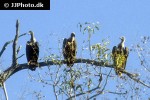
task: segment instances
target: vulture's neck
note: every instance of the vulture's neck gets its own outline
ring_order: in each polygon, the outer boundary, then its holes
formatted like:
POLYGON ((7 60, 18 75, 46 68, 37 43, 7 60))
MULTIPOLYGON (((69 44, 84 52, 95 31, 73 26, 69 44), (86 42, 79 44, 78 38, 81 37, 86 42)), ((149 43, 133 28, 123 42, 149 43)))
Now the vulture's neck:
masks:
POLYGON ((120 48, 124 48, 124 42, 126 41, 122 40, 121 41, 118 46, 120 48))
POLYGON ((72 41, 76 40, 75 39, 75 37, 72 37, 72 41))
POLYGON ((31 33, 31 42, 34 42, 35 44, 36 40, 34 37, 34 33, 31 33))
POLYGON ((122 40, 121 42, 123 49, 124 47, 125 40, 122 40))

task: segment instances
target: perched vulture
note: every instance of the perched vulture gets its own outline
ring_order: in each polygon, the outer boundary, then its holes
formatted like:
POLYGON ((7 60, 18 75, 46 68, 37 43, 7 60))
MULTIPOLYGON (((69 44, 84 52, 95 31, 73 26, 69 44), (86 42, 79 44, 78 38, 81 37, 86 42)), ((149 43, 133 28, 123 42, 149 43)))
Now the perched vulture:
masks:
POLYGON ((63 42, 63 46, 62 51, 63 49, 63 55, 68 67, 72 67, 74 64, 76 57, 76 52, 77 46, 75 38, 75 33, 71 33, 71 34, 70 38, 66 39, 66 37, 63 42))
POLYGON ((27 41, 26 46, 26 55, 29 67, 29 70, 30 68, 33 72, 34 71, 38 65, 39 50, 39 45, 34 36, 34 33, 31 31, 29 31, 29 33, 31 36, 31 37, 30 41, 27 41))
POLYGON ((124 46, 125 38, 126 37, 121 37, 121 39, 120 37, 121 41, 118 45, 118 47, 116 46, 113 47, 112 52, 113 62, 115 71, 117 75, 122 76, 122 72, 119 70, 124 70, 126 66, 127 59, 129 54, 129 52, 128 48, 124 46))

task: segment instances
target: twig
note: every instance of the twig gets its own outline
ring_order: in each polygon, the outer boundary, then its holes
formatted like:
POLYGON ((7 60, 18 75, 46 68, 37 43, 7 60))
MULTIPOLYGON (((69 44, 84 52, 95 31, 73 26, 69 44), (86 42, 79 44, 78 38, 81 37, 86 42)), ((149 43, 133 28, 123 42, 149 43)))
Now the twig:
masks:
POLYGON ((106 91, 108 93, 120 95, 124 95, 127 94, 127 91, 123 92, 124 93, 118 92, 106 91))
POLYGON ((98 84, 95 88, 88 90, 88 91, 77 94, 73 95, 75 96, 70 97, 67 99, 65 100, 69 100, 75 97, 77 97, 85 94, 90 93, 100 88, 100 84, 101 82, 100 80, 98 84))
POLYGON ((17 59, 18 59, 24 56, 25 54, 20 55, 22 56, 17 57, 17 59))
POLYGON ((59 67, 57 71, 56 70, 56 75, 55 80, 53 85, 53 89, 55 96, 56 100, 58 100, 58 96, 56 92, 56 87, 58 84, 59 80, 60 80, 58 75, 60 70, 60 66, 61 68, 60 64, 59 67))
POLYGON ((1 57, 7 46, 9 44, 13 42, 13 40, 6 42, 3 47, 0 53, 0 57, 1 57))
POLYGON ((139 83, 149 88, 150 88, 150 85, 148 85, 143 82, 139 79, 135 78, 136 77, 139 75, 135 73, 135 74, 130 73, 125 70, 120 71, 122 72, 128 76, 133 80, 137 82, 138 83, 139 83))
POLYGON ((135 77, 128 75, 129 77, 138 83, 139 83, 149 88, 150 88, 150 86, 146 84, 139 79, 136 79, 135 77))
POLYGON ((17 50, 16 53, 17 51, 17 55, 21 49, 22 46, 20 45, 17 50))
POLYGON ((104 86, 102 90, 101 89, 101 94, 103 92, 107 84, 109 76, 112 70, 113 69, 111 69, 106 77, 106 81, 104 86))
MULTIPOLYGON (((115 77, 115 75, 109 75, 109 77, 115 77)), ((107 76, 107 74, 103 73, 100 74, 106 76, 107 76)), ((101 75, 95 74, 93 75, 95 76, 99 76, 101 75)))
POLYGON ((102 89, 102 90, 92 96, 87 100, 89 100, 97 96, 102 93, 103 93, 104 90, 107 84, 109 76, 112 70, 113 69, 111 69, 106 77, 106 81, 103 88, 102 89))
POLYGON ((28 33, 24 33, 20 35, 17 37, 19 38, 27 34, 28 33))
POLYGON ((53 90, 55 97, 56 100, 58 100, 58 97, 56 92, 55 83, 53 86, 53 90))
POLYGON ((75 95, 65 100, 70 100, 70 99, 75 97, 76 96, 77 97, 84 94, 88 93, 92 93, 91 92, 96 90, 100 87, 98 86, 88 91, 81 93, 75 95))

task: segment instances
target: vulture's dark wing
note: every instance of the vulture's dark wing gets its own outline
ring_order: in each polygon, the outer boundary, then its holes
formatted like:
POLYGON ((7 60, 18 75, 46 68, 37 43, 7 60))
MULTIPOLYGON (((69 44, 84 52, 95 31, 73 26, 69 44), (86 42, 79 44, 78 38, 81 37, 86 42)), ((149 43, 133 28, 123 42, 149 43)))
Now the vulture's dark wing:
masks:
POLYGON ((67 58, 66 51, 67 40, 66 37, 63 41, 63 45, 62 50, 64 58, 65 60, 67 58))
POLYGON ((122 43, 120 43, 118 44, 118 48, 120 51, 123 47, 122 48, 122 43))
POLYGON ((77 49, 77 44, 75 38, 72 42, 72 47, 73 45, 72 50, 74 58, 76 57, 77 49))
POLYGON ((71 46, 72 48, 71 44, 72 45, 70 41, 69 43, 68 39, 65 46, 65 56, 63 57, 67 57, 64 59, 66 59, 67 65, 68 66, 70 67, 72 63, 72 51, 71 46))
POLYGON ((77 47, 76 41, 75 38, 73 38, 70 43, 69 47, 70 49, 70 53, 69 55, 70 59, 70 67, 73 66, 76 59, 77 47))
POLYGON ((126 46, 124 49, 124 68, 123 69, 127 68, 126 67, 127 59, 129 54, 129 50, 126 46))
POLYGON ((117 52, 117 47, 115 45, 112 50, 113 57, 117 52))
POLYGON ((35 42, 34 47, 33 46, 34 50, 36 59, 38 60, 39 54, 39 43, 37 42, 35 42))
POLYGON ((124 50, 124 54, 127 58, 129 54, 129 50, 126 46, 124 50))
POLYGON ((118 49, 115 45, 112 50, 112 54, 113 64, 115 68, 117 65, 117 53, 118 55, 117 49, 118 49))
POLYGON ((31 47, 29 40, 26 44, 26 54, 27 60, 28 62, 33 58, 31 56, 33 51, 32 46, 31 47))
POLYGON ((119 47, 118 49, 115 45, 112 50, 112 55, 113 61, 114 69, 117 75, 121 76, 122 74, 120 71, 120 70, 122 67, 122 61, 123 57, 119 51, 119 47))
POLYGON ((64 38, 63 43, 63 49, 64 49, 67 42, 67 40, 68 39, 64 38))

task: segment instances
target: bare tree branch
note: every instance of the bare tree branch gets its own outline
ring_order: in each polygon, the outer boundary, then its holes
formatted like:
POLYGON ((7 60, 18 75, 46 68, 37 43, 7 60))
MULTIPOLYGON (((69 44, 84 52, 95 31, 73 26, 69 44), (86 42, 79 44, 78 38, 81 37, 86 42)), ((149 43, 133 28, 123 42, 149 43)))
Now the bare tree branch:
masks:
MULTIPOLYGON (((2 75, 5 82, 10 76, 19 71, 24 69, 28 69, 28 67, 27 63, 23 63, 25 64, 18 64, 16 67, 12 66, 5 70, 4 73, 0 74, 1 77, 2 75)), ((111 64, 104 64, 104 62, 94 61, 93 60, 78 58, 80 59, 76 59, 75 63, 84 63, 91 64, 97 66, 101 66, 111 68, 113 68, 113 65, 111 64)), ((41 62, 39 64, 39 67, 41 67, 53 65, 58 65, 65 64, 67 63, 63 60, 57 60, 53 61, 41 62)), ((149 88, 150 88, 150 86, 145 84, 145 85, 144 84, 144 83, 137 79, 133 77, 130 76, 134 74, 129 73, 131 74, 128 73, 130 72, 124 71, 122 72, 125 74, 126 74, 132 79, 137 82, 141 83, 141 84, 149 88)))
POLYGON ((20 45, 17 50, 16 53, 17 51, 17 55, 21 49, 22 46, 20 45))
POLYGON ((24 56, 26 54, 23 54, 16 59, 18 59, 24 56))
POLYGON ((122 93, 123 92, 118 92, 106 91, 108 93, 120 95, 124 95, 127 94, 127 91, 126 91, 122 93))
POLYGON ((8 100, 8 96, 5 84, 5 82, 2 83, 5 96, 6 100, 8 100))
POLYGON ((138 83, 139 83, 149 88, 150 88, 150 86, 141 81, 141 80, 129 75, 128 75, 130 78, 138 83))
POLYGON ((104 86, 101 91, 99 91, 95 94, 89 98, 87 99, 89 100, 99 95, 100 94, 102 94, 107 84, 109 76, 112 70, 113 69, 111 69, 106 77, 106 81, 104 85, 104 86))
POLYGON ((17 45, 19 33, 19 21, 17 19, 16 26, 16 33, 13 43, 13 52, 12 61, 12 65, 17 65, 17 45))
MULTIPOLYGON (((17 72, 22 70, 24 69, 28 69, 28 67, 27 63, 23 63, 25 64, 19 64, 16 66, 12 66, 7 69, 2 73, 0 75, 0 80, 3 80, 4 83, 9 77, 17 72)), ((100 66, 109 68, 113 68, 113 65, 111 64, 105 64, 103 61, 101 62, 88 59, 85 59, 80 58, 76 59, 75 63, 82 63, 91 64, 96 66, 100 66)), ((66 64, 66 61, 62 60, 53 60, 55 61, 40 62, 39 63, 39 67, 41 67, 53 65, 57 65, 66 64)), ((139 83, 149 88, 150 88, 150 85, 148 85, 135 78, 130 76, 131 75, 128 75, 129 73, 129 71, 127 75, 127 72, 125 71, 122 72, 130 77, 130 78, 139 83)), ((131 72, 130 74, 132 75, 131 72)))
POLYGON ((100 88, 98 84, 98 86, 92 89, 82 93, 77 94, 65 100, 70 100, 76 96, 77 97, 83 95, 87 93, 91 93, 91 92, 96 90, 100 88))
MULTIPOLYGON (((22 64, 18 64, 17 66, 13 66, 13 65, 7 69, 2 73, 0 75, 1 77, 0 78, 4 80, 5 81, 12 75, 15 73, 24 69, 28 69, 28 64, 26 63, 22 64)), ((87 59, 83 59, 79 58, 80 59, 76 59, 75 63, 83 63, 90 64, 98 66, 102 66, 106 67, 113 68, 111 64, 109 65, 104 64, 104 62, 95 61, 87 59)), ((54 61, 40 62, 39 63, 39 67, 41 67, 53 65, 57 65, 66 64, 66 61, 64 60, 52 60, 54 61)))
POLYGON ((3 47, 0 53, 0 57, 1 57, 7 46, 9 44, 13 42, 13 40, 6 42, 3 47))

